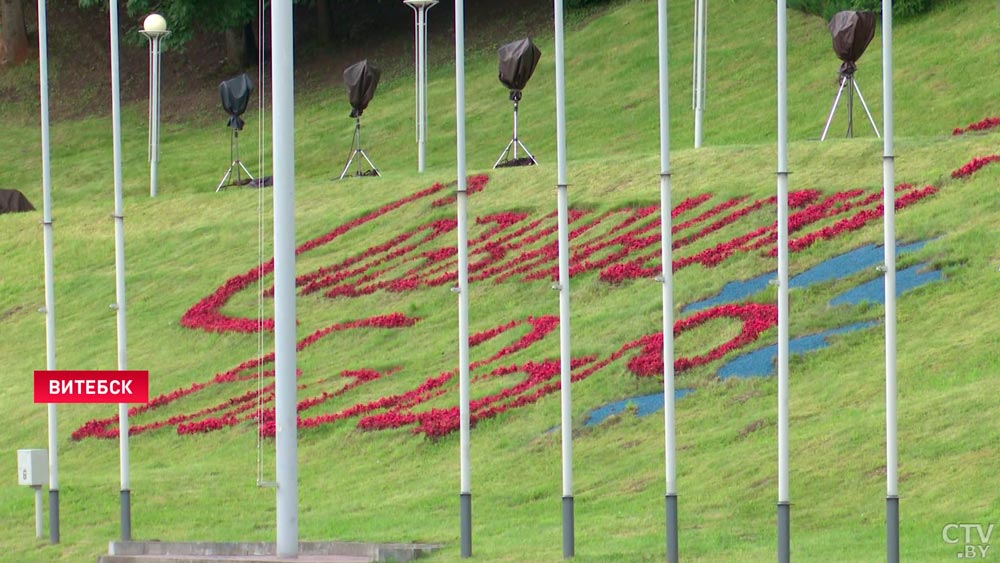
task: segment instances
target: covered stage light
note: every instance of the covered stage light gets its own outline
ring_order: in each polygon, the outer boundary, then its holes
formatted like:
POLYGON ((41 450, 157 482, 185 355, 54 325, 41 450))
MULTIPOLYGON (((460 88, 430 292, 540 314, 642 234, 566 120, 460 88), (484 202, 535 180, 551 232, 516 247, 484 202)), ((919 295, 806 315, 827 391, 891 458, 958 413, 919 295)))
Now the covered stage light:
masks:
POLYGON ((230 115, 227 125, 237 131, 243 130, 244 122, 241 117, 246 110, 249 99, 253 91, 253 83, 246 73, 222 82, 220 85, 220 95, 223 108, 230 115))
POLYGON ((381 176, 380 172, 363 149, 361 139, 361 116, 373 98, 375 94, 381 75, 381 71, 366 59, 350 66, 344 71, 343 76, 348 92, 349 101, 352 108, 350 116, 356 120, 356 125, 351 150, 351 154, 340 177, 342 179, 347 176, 352 164, 357 161, 356 176, 381 176), (362 159, 370 165, 370 170, 363 170, 362 159))
POLYGON ((246 73, 240 75, 222 82, 220 86, 220 96, 223 108, 229 116, 227 125, 231 130, 231 165, 217 187, 217 192, 223 188, 232 185, 242 185, 253 181, 254 177, 240 159, 239 152, 239 133, 243 128, 245 123, 242 118, 253 90, 253 83, 246 73), (241 176, 241 171, 246 173, 248 177, 245 181, 241 176), (231 183, 230 181, 235 171, 235 178, 231 183))
POLYGON ((872 12, 842 11, 834 15, 829 24, 829 29, 832 35, 834 51, 842 62, 840 69, 840 86, 820 140, 825 140, 829 128, 845 87, 849 91, 848 106, 848 124, 847 137, 853 137, 853 99, 855 90, 877 136, 881 136, 855 78, 857 63, 874 37, 877 20, 876 14, 872 12))
POLYGON ((512 139, 496 162, 494 168, 505 166, 537 165, 537 160, 518 138, 518 110, 523 90, 532 76, 541 56, 541 52, 529 37, 503 45, 498 49, 499 63, 499 81, 510 90, 510 99, 514 105, 514 126, 512 139), (522 148, 527 157, 518 158, 518 148, 522 148))
POLYGON ((863 54, 874 37, 877 19, 875 13, 871 12, 843 11, 836 14, 829 23, 829 27, 833 40, 834 51, 843 62, 840 70, 841 76, 852 76, 856 70, 856 63, 863 54))
POLYGON ((357 118, 361 116, 375 95, 382 71, 366 60, 350 65, 344 72, 343 77, 348 90, 349 98, 352 109, 350 117, 357 118))

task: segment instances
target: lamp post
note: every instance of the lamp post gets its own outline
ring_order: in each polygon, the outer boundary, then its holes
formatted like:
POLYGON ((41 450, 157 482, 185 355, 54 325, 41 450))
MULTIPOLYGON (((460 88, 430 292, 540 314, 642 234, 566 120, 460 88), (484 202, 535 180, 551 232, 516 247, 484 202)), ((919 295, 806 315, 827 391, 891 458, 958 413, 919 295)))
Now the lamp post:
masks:
MULTIPOLYGON (((47 19, 46 0, 40 0, 37 7, 38 23, 41 129, 43 206, 43 244, 45 305, 43 309, 46 317, 46 370, 56 370, 55 296, 54 287, 54 236, 53 229, 49 102, 47 19)), ((47 407, 48 433, 48 460, 50 515, 50 543, 55 544, 60 543, 58 440, 58 419, 57 404, 49 403, 47 407)))
POLYGON ((150 196, 154 198, 157 194, 159 148, 160 78, 161 40, 170 34, 165 18, 159 14, 153 13, 146 17, 143 23, 143 29, 139 32, 149 40, 150 92, 149 119, 149 151, 150 173, 150 196))
MULTIPOLYGON (((109 0, 109 17, 111 64, 114 195, 114 213, 116 301, 111 307, 116 313, 117 339, 117 367, 119 371, 127 370, 127 346, 125 252, 122 139, 121 116, 119 33, 119 5, 117 0, 109 0)), ((127 403, 119 403, 120 494, 121 508, 121 533, 123 541, 132 541, 130 471, 129 417, 127 403)))
POLYGON ((414 11, 415 31, 416 98, 416 131, 418 147, 418 172, 422 173, 425 169, 426 153, 427 100, 427 12, 433 7, 438 4, 440 0, 404 0, 404 3, 414 11))

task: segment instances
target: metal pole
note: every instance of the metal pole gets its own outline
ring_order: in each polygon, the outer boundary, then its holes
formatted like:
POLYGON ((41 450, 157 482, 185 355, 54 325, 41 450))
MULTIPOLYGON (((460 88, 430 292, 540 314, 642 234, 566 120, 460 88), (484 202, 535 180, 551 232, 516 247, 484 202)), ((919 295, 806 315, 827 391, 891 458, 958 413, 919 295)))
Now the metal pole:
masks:
POLYGON ((299 524, 297 438, 297 391, 295 249, 295 183, 293 53, 292 30, 292 0, 272 1, 272 88, 273 110, 274 231, 275 324, 276 406, 277 553, 277 557, 297 557, 299 548, 299 524))
POLYGON ((419 29, 420 31, 418 8, 404 0, 404 4, 408 5, 414 12, 414 42, 415 88, 415 139, 418 144, 418 155, 419 153, 420 129, 420 117, 421 113, 420 98, 420 91, 422 74, 420 69, 421 59, 420 36, 419 29))
POLYGON ((469 303, 467 234, 466 126, 465 73, 465 33, 464 0, 457 0, 455 4, 456 133, 458 228, 458 256, 459 342, 460 429, 460 510, 461 558, 472 557, 471 486, 470 386, 469 363, 469 323, 468 319, 469 303))
MULTIPOLYGON (((52 216, 49 101, 49 94, 47 52, 47 12, 45 0, 39 0, 37 9, 38 24, 41 122, 42 174, 43 194, 43 230, 46 336, 46 370, 56 370, 55 309, 54 284, 53 220, 52 216)), ((57 545, 60 541, 59 520, 58 427, 57 405, 53 403, 47 406, 50 515, 50 542, 57 545)), ((35 495, 41 494, 40 488, 35 495)))
POLYGON ((697 65, 698 63, 699 43, 700 38, 699 31, 700 4, 701 0, 695 0, 694 5, 693 49, 692 80, 692 98, 691 107, 693 111, 697 105, 698 77, 698 70, 697 65))
POLYGON ((36 537, 41 540, 44 536, 44 511, 43 494, 41 486, 34 486, 35 500, 35 515, 36 537))
POLYGON ((661 251, 661 260, 664 378, 665 460, 666 474, 666 513, 667 563, 678 563, 678 534, 676 464, 675 415, 673 309, 672 222, 669 105, 668 24, 668 9, 667 0, 658 0, 658 7, 660 145, 661 251))
MULTIPOLYGON (((114 210, 115 239, 116 302, 113 306, 117 314, 117 366, 119 370, 127 370, 127 343, 125 277, 125 249, 121 117, 119 43, 118 6, 117 0, 109 0, 112 102, 115 212, 114 210)), ((128 404, 120 403, 119 409, 120 487, 121 515, 121 533, 123 541, 131 541, 131 501, 128 404)))
POLYGON ((778 563, 787 563, 790 559, 790 504, 789 471, 789 297, 788 196, 788 134, 787 111, 787 19, 786 0, 777 0, 777 83, 778 147, 777 193, 778 261, 778 469, 778 563))
POLYGON ((566 151, 566 107, 564 38, 564 11, 563 0, 554 0, 555 22, 556 123, 557 127, 558 195, 558 223, 560 318, 561 412, 563 501, 563 558, 572 558, 575 554, 573 479, 573 461, 572 426, 570 297, 568 203, 567 158, 566 151))
POLYGON ((421 85, 423 93, 423 104, 421 110, 421 124, 423 129, 424 157, 426 167, 426 152, 428 121, 428 46, 427 32, 429 15, 429 10, 435 6, 438 2, 433 2, 426 5, 423 9, 423 23, 421 32, 422 38, 422 52, 421 50, 422 62, 420 67, 421 73, 421 85))
POLYGON ((150 65, 151 69, 150 96, 150 193, 153 198, 158 194, 158 178, 160 102, 159 95, 160 87, 161 37, 153 35, 150 39, 150 65))
POLYGON ((700 86, 701 104, 704 111, 707 92, 707 56, 708 34, 708 0, 701 0, 701 8, 702 12, 701 17, 702 26, 701 49, 701 82, 700 86))
POLYGON ((884 152, 883 161, 885 289, 886 420, 886 447, 887 513, 886 531, 887 543, 887 562, 899 563, 899 510, 897 430, 897 368, 896 331, 897 327, 896 286, 895 182, 894 149, 892 18, 892 0, 883 0, 882 6, 883 75, 884 119, 883 132, 884 152))
POLYGON ((696 7, 696 31, 697 37, 695 58, 696 77, 695 98, 695 148, 701 148, 703 139, 703 125, 705 98, 707 51, 707 0, 697 0, 696 7))
POLYGON ((417 9, 416 15, 417 19, 417 38, 418 60, 417 70, 418 76, 418 113, 417 117, 418 123, 418 172, 423 173, 425 170, 426 148, 425 129, 426 125, 424 113, 426 106, 425 101, 426 91, 424 68, 425 62, 424 58, 425 52, 425 8, 422 6, 417 9))

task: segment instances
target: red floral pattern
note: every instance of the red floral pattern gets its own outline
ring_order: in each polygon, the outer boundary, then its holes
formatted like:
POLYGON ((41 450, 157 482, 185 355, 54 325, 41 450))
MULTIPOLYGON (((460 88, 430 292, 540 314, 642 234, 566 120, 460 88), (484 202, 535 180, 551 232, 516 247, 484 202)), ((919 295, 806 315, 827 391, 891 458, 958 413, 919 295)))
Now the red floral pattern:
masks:
POLYGON ((963 135, 964 133, 976 131, 983 131, 995 128, 1000 125, 1000 117, 988 117, 976 123, 970 124, 964 128, 958 128, 954 129, 953 134, 955 136, 963 135))
POLYGON ((955 179, 963 179, 969 177, 984 167, 994 162, 1000 161, 1000 155, 990 155, 983 157, 978 157, 974 158, 960 168, 952 172, 951 177, 955 179))
MULTIPOLYGON (((369 368, 341 371, 335 376, 300 385, 299 427, 312 428, 354 419, 361 430, 404 428, 429 437, 441 437, 459 428, 458 406, 447 404, 457 385, 457 370, 446 371, 409 385, 405 365, 381 371, 369 368), (411 390, 351 405, 351 392, 389 377, 411 390)), ((381 291, 402 292, 456 283, 457 255, 451 236, 457 227, 455 219, 441 218, 400 233, 357 254, 298 276, 296 283, 302 295, 321 293, 328 298, 349 298, 381 291)), ((274 382, 248 389, 253 383, 273 378, 274 353, 247 361, 204 382, 176 389, 128 411, 140 423, 131 425, 131 435, 173 426, 178 434, 208 433, 244 423, 256 423, 262 436, 274 436, 274 382), (201 392, 224 384, 242 388, 231 397, 207 406, 201 392), (168 405, 185 413, 166 415, 168 405)), ((736 197, 710 205, 711 193, 685 199, 672 210, 674 271, 697 264, 710 269, 738 254, 754 252, 766 257, 776 254, 777 225, 772 221, 775 198, 736 197)), ((571 276, 599 272, 598 280, 612 284, 660 273, 659 205, 600 211, 570 209, 571 276)), ((472 423, 534 403, 559 389, 559 361, 545 358, 513 363, 502 360, 533 347, 557 329, 558 318, 545 316, 512 321, 470 336, 471 347, 502 337, 509 343, 488 357, 471 364, 474 397, 470 405, 472 423), (504 388, 497 393, 475 395, 489 381, 501 381, 504 388)), ((556 213, 536 217, 524 212, 510 211, 478 217, 469 244, 471 282, 556 279, 558 255, 556 213)), ((815 189, 789 193, 791 246, 793 253, 858 229, 882 217, 882 194, 853 190, 826 195, 815 189)), ((753 343, 777 323, 774 305, 750 303, 715 307, 676 322, 674 335, 695 329, 711 319, 729 318, 743 323, 738 336, 704 354, 674 359, 677 374, 716 361, 753 343)), ((260 283, 273 271, 273 260, 232 278, 189 310, 182 319, 183 326, 217 332, 251 333, 273 329, 273 321, 228 316, 221 311, 235 295, 260 283)), ((627 370, 639 378, 661 376, 663 334, 651 334, 625 344, 606 357, 595 355, 571 358, 572 381, 581 381, 628 355, 627 370)), ((389 213, 440 193, 446 186, 437 184, 350 221, 300 246, 296 254, 321 250, 330 242, 389 213)), ((362 329, 402 329, 415 326, 419 319, 395 313, 333 325, 316 331, 297 343, 301 352, 335 332, 362 329)), ((89 421, 73 433, 73 440, 118 436, 118 416, 89 421)), ((897 185, 896 209, 904 208, 937 193, 936 186, 897 185)), ((965 178, 1000 157, 996 155, 971 161, 952 175, 965 178)), ((469 178, 469 194, 482 191, 489 183, 486 175, 469 178)), ((452 204, 453 195, 430 201, 431 210, 452 204)))

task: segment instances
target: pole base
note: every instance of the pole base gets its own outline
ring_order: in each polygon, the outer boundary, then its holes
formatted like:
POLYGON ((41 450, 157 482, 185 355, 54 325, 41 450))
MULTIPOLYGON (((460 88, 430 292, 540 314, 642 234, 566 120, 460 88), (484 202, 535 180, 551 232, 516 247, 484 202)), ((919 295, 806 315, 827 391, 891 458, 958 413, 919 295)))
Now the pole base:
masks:
POLYGON ((121 508, 121 529, 122 541, 132 541, 131 511, 131 497, 130 490, 120 490, 121 508))
POLYGON ((50 490, 49 493, 50 520, 49 524, 50 530, 50 544, 60 544, 60 532, 59 499, 59 490, 50 490))
POLYGON ((472 556, 472 518, 471 493, 462 493, 460 496, 460 517, 461 539, 461 558, 468 558, 472 556))
POLYGON ((887 551, 887 563, 899 563, 900 558, 899 551, 899 500, 898 496, 888 496, 886 500, 886 529, 887 551))
POLYGON ((566 496, 562 498, 563 520, 563 553, 564 559, 575 557, 575 537, 574 498, 571 496, 566 496))
POLYGON ((778 563, 790 563, 790 503, 786 502, 778 502, 778 563))
POLYGON ((678 536, 678 507, 676 494, 666 494, 666 517, 667 563, 678 563, 679 559, 678 536))

